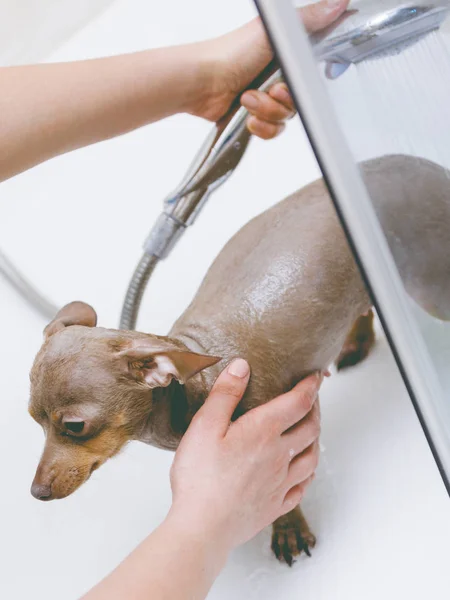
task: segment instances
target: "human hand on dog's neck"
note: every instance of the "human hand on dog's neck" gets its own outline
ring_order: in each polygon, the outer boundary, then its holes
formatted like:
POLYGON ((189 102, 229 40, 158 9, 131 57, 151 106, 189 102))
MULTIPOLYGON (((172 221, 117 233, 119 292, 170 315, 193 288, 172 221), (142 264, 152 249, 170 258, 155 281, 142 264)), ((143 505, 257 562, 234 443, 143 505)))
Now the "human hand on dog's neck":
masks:
POLYGON ((223 567, 231 550, 250 539, 273 520, 291 510, 299 501, 312 478, 318 459, 319 412, 317 395, 322 379, 317 373, 303 381, 290 392, 251 412, 231 424, 231 418, 246 388, 251 373, 245 361, 239 360, 231 363, 226 371, 220 375, 209 397, 194 419, 182 441, 171 471, 173 502, 167 518, 113 573, 85 596, 83 600, 142 600, 146 599, 201 600, 205 598, 215 579, 223 567))

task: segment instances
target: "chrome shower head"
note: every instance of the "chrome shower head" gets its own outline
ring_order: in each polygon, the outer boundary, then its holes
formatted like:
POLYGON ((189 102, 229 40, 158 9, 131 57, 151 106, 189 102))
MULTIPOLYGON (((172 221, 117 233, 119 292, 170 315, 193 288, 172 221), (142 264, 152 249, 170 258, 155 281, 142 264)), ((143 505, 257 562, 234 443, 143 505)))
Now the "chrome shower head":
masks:
POLYGON ((352 3, 350 7, 335 24, 311 39, 316 57, 319 61, 326 61, 325 74, 330 79, 335 79, 345 71, 350 65, 364 60, 401 52, 404 48, 416 42, 432 31, 439 28, 448 15, 450 7, 450 0, 416 0, 400 3, 396 0, 362 0, 352 3))

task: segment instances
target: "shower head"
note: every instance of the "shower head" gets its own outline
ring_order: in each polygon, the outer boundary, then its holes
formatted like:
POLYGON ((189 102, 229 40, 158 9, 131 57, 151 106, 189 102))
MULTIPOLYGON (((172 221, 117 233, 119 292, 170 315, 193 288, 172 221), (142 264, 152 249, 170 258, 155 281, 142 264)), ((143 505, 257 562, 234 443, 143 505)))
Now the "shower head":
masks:
POLYGON ((316 58, 326 63, 325 72, 328 79, 335 79, 340 75, 352 64, 386 55, 399 53, 406 47, 416 42, 430 32, 439 28, 448 15, 450 7, 450 0, 415 0, 407 2, 399 2, 395 0, 362 0, 352 3, 350 7, 335 24, 312 38, 316 58))

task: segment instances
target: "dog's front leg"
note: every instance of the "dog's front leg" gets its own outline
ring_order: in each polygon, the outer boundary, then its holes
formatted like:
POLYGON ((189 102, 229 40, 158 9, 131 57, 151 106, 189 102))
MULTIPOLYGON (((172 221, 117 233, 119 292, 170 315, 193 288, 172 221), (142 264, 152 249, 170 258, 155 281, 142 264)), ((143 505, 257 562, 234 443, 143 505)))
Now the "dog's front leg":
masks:
POLYGON ((304 552, 310 557, 310 549, 315 546, 316 539, 310 530, 307 522, 299 506, 278 519, 273 523, 272 544, 272 550, 280 562, 284 562, 291 566, 294 561, 294 558, 304 552))

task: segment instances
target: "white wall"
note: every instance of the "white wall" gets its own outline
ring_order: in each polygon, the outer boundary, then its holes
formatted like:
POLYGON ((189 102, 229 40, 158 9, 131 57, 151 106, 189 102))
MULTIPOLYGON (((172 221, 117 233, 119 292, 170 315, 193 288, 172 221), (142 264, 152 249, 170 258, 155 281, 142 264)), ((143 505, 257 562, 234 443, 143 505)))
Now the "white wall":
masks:
MULTIPOLYGON (((320 540, 311 560, 304 558, 291 570, 276 564, 270 553, 268 531, 234 554, 210 595, 212 599, 263 599, 347 600, 448 598, 447 543, 450 533, 449 501, 386 344, 381 338, 372 358, 355 370, 325 382, 323 394, 323 458, 318 477, 305 502, 305 510, 320 540)), ((181 177, 210 126, 181 115, 119 139, 62 157, 1 185, 0 222, 0 245, 57 304, 79 298, 92 303, 98 309, 101 325, 116 326, 124 292, 147 231, 160 211, 160 203, 181 177)), ((32 596, 38 600, 73 600, 112 568, 130 549, 162 520, 170 503, 168 477, 171 455, 137 443, 94 475, 89 483, 69 499, 45 505, 33 500, 28 491, 42 445, 42 433, 27 415, 28 371, 41 339, 43 324, 1 280, 0 306, 3 314, 0 359, 3 366, 0 386, 2 406, 0 524, 0 598, 19 600, 32 596)), ((212 199, 200 219, 152 279, 141 315, 140 328, 163 334, 187 304, 213 256, 236 229, 255 214, 319 174, 299 123, 292 122, 283 137, 270 143, 255 142, 236 174, 212 199)), ((220 3, 196 0, 165 3, 154 0, 117 0, 101 17, 81 31, 53 56, 54 60, 69 60, 182 42, 219 34, 253 17, 252 4, 237 0, 220 3)))
POLYGON ((0 65, 18 64, 41 60, 57 48, 72 35, 111 4, 113 0, 0 0, 0 65))

